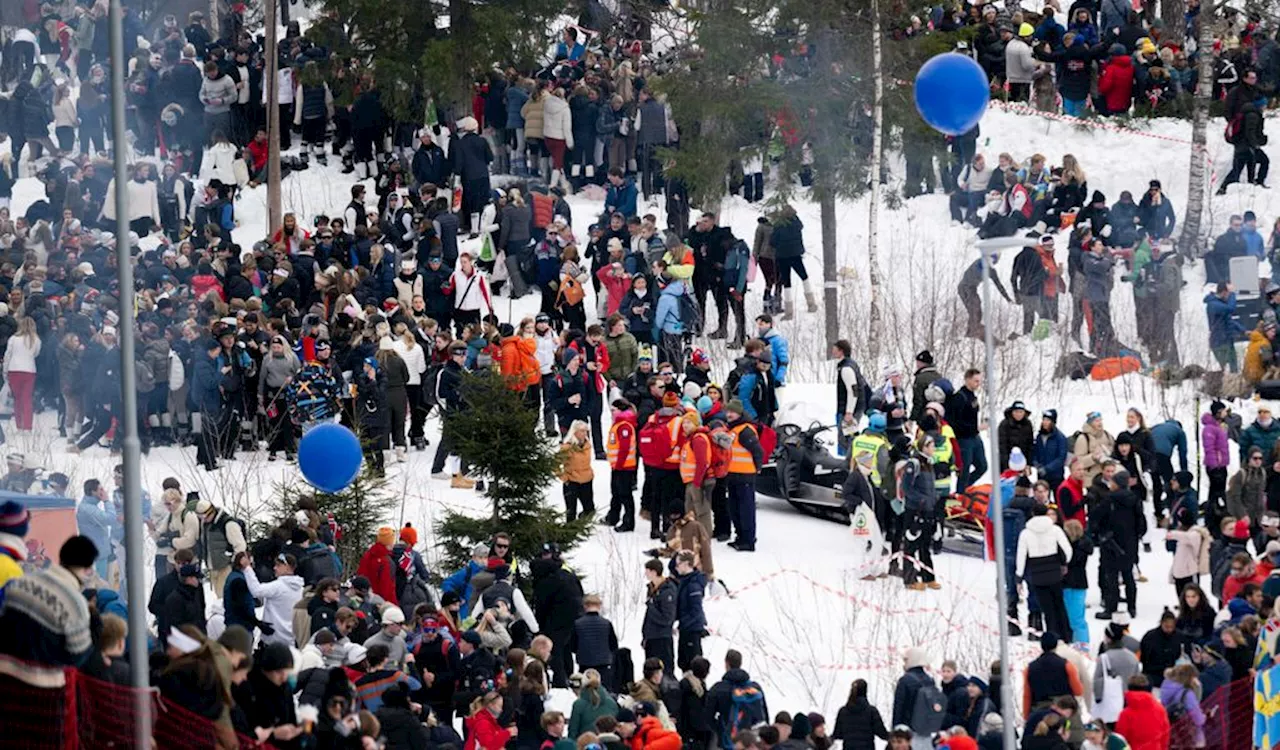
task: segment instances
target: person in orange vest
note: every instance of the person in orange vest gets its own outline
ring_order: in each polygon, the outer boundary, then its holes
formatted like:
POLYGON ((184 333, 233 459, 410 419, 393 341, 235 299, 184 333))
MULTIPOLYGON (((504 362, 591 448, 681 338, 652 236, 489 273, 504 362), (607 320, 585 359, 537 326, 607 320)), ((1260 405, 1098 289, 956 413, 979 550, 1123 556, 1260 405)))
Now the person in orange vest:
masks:
POLYGON ((697 412, 687 412, 682 419, 682 431, 686 438, 681 449, 680 473, 684 488, 684 511, 692 513, 705 528, 709 528, 711 519, 711 497, 714 490, 715 476, 710 470, 713 451, 713 446, 708 430, 702 426, 697 412))
POLYGON ((734 399, 726 405, 727 428, 734 438, 730 451, 730 458, 726 481, 730 518, 737 537, 728 545, 738 551, 751 552, 755 551, 756 535, 756 512, 755 481, 764 458, 755 426, 745 415, 745 408, 742 400, 734 399))
POLYGON ((612 423, 606 445, 606 456, 611 472, 611 496, 610 509, 601 524, 615 526, 614 530, 620 533, 633 531, 635 527, 634 492, 637 476, 638 450, 636 415, 633 405, 625 399, 618 399, 611 403, 612 423))
POLYGON ((683 502, 683 485, 680 478, 680 451, 684 437, 680 427, 680 419, 686 411, 682 405, 678 394, 668 390, 663 396, 662 405, 639 430, 639 450, 641 459, 645 467, 645 477, 642 492, 642 508, 648 513, 651 524, 650 539, 664 539, 667 521, 664 509, 670 505, 683 502))

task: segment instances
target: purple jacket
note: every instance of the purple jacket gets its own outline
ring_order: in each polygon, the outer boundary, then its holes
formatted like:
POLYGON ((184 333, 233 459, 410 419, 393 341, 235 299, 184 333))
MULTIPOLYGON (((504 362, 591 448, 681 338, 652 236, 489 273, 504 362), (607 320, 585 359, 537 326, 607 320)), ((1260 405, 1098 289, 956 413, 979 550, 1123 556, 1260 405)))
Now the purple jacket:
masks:
POLYGON ((1204 465, 1207 469, 1226 468, 1229 462, 1229 443, 1226 429, 1209 413, 1204 413, 1201 418, 1204 459, 1204 465))

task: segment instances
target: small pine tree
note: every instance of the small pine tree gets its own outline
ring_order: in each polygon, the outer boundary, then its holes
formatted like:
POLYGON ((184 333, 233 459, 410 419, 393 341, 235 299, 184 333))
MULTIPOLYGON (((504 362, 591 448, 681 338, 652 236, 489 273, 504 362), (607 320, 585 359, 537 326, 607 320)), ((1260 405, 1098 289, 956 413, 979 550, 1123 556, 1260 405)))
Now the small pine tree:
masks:
POLYGON ((317 491, 305 482, 282 482, 275 485, 272 496, 268 503, 268 517, 253 523, 251 531, 255 539, 263 538, 280 525, 291 527, 296 523, 294 516, 298 508, 298 501, 304 498, 313 498, 321 513, 331 513, 341 530, 341 537, 336 544, 336 551, 346 575, 353 575, 363 554, 376 535, 377 528, 389 524, 400 501, 389 489, 389 480, 378 475, 366 464, 350 485, 340 492, 331 494, 317 491))
POLYGON ((465 566, 474 544, 489 541, 498 530, 512 535, 513 555, 527 561, 537 556, 544 542, 554 542, 564 553, 589 537, 591 518, 582 516, 572 523, 542 502, 548 488, 557 482, 561 462, 556 444, 537 435, 539 412, 526 406, 522 395, 510 389, 502 378, 492 375, 464 375, 461 387, 462 398, 469 408, 445 415, 446 426, 456 437, 455 450, 468 464, 473 475, 488 482, 484 494, 492 503, 491 513, 483 519, 447 510, 435 529, 450 570, 465 566))

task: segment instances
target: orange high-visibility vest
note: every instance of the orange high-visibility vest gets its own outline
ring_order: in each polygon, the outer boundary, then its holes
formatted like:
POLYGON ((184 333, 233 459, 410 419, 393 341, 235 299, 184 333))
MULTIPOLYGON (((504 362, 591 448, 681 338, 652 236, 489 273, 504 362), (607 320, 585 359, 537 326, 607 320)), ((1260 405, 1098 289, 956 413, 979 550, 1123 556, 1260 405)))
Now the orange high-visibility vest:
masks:
POLYGON ((732 474, 757 474, 757 468, 750 452, 742 445, 741 434, 746 429, 754 429, 750 423, 744 422, 730 429, 735 438, 732 446, 728 472, 732 474))
POLYGON ((706 444, 706 451, 708 466, 710 463, 711 447, 709 438, 706 432, 700 431, 692 434, 685 443, 681 451, 680 472, 683 483, 688 484, 694 481, 696 475, 697 465, 696 455, 693 449, 693 441, 701 437, 706 444))
POLYGON ((628 422, 616 422, 611 426, 606 445, 607 460, 611 468, 618 466, 618 452, 620 448, 617 430, 624 425, 631 428, 632 432, 631 444, 628 453, 623 459, 622 468, 626 470, 634 470, 637 464, 638 430, 635 425, 628 422))

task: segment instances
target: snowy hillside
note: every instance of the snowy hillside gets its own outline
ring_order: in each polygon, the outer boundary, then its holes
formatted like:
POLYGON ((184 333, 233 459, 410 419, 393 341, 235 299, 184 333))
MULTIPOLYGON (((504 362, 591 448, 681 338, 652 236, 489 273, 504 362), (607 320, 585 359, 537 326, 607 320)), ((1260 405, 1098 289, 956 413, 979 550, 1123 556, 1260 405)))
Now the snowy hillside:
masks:
MULTIPOLYGON (((820 710, 831 722, 854 677, 869 679, 873 701, 888 710, 903 648, 924 644, 936 665, 944 658, 956 658, 964 671, 984 675, 996 652, 995 567, 949 554, 937 558, 942 590, 906 595, 896 578, 866 583, 847 527, 800 515, 780 500, 760 497, 758 553, 746 555, 717 544, 715 568, 733 595, 709 601, 708 614, 714 635, 704 645, 714 665, 730 646, 744 650, 747 669, 765 686, 772 710, 820 710)), ((973 231, 950 223, 946 196, 938 194, 907 201, 899 210, 882 209, 878 249, 887 306, 883 361, 863 367, 871 374, 887 364, 909 367, 913 352, 930 347, 951 377, 983 359, 979 343, 961 338, 965 320, 954 290, 962 270, 977 256, 969 245, 973 231)), ((1125 189, 1139 196, 1150 179, 1160 179, 1180 218, 1186 206, 1190 124, 1170 121, 1143 124, 1145 135, 1088 128, 994 110, 983 119, 980 149, 992 161, 1006 150, 1022 161, 1039 151, 1053 164, 1074 153, 1088 174, 1090 190, 1101 190, 1112 204, 1125 189)), ((1189 427, 1196 423, 1196 398, 1191 386, 1163 391, 1138 374, 1104 383, 1053 381, 1055 359, 1065 351, 1069 302, 1064 301, 1060 330, 1044 342, 1017 341, 999 350, 1000 404, 1022 398, 1034 412, 1057 407, 1065 433, 1077 429, 1087 411, 1102 410, 1109 430, 1119 428, 1125 408, 1140 407, 1152 422, 1175 416, 1189 427)), ((603 528, 571 558, 589 590, 599 592, 626 645, 640 655, 639 628, 643 604, 642 552, 653 544, 640 533, 619 535, 603 528)), ((157 497, 162 478, 172 475, 213 501, 251 514, 275 481, 300 482, 296 467, 246 456, 209 475, 197 468, 193 450, 157 449, 143 463, 143 486, 157 497)), ((839 204, 840 278, 842 332, 861 354, 866 352, 867 286, 867 200, 839 204)), ((779 327, 793 341, 792 381, 782 397, 822 416, 833 412, 834 395, 819 316, 803 314, 779 327)), ((433 447, 389 468, 392 484, 404 497, 402 518, 425 530, 445 507, 482 512, 482 498, 427 477, 439 423, 428 425, 433 447)), ((284 183, 284 207, 308 223, 314 213, 336 211, 348 201, 351 179, 335 165, 291 175, 284 183)), ((46 414, 35 438, 11 437, 9 447, 39 458, 47 470, 68 472, 75 486, 88 477, 107 477, 114 460, 100 449, 76 457, 65 453, 46 414)), ((1183 361, 1209 364, 1200 264, 1187 268, 1178 332, 1183 361)), ((1154 625, 1161 606, 1176 602, 1167 576, 1169 557, 1153 532, 1154 552, 1143 557, 1148 582, 1139 586, 1143 617, 1133 627, 1139 634, 1154 625)), ((1280 212, 1280 193, 1241 186, 1212 204, 1207 220, 1220 232, 1230 213, 1251 209, 1260 216, 1263 232, 1280 212)), ((266 188, 245 191, 237 203, 237 241, 246 247, 264 236, 266 188)), ((818 206, 803 200, 796 205, 804 224, 810 274, 821 274, 818 206)), ((722 206, 721 223, 750 239, 758 210, 735 197, 722 206)), ((1132 298, 1124 284, 1117 283, 1112 312, 1122 341, 1136 340, 1132 298)), ((574 232, 582 238, 600 210, 600 203, 574 196, 574 232)), ((1219 180, 1231 158, 1219 124, 1211 124, 1209 150, 1219 180)), ((537 298, 531 295, 510 305, 500 298, 499 313, 516 317, 537 311, 537 298)), ((24 178, 15 191, 15 213, 40 196, 36 181, 24 178)), ((1014 331, 1021 311, 1000 302, 995 331, 1014 331)), ((596 507, 608 506, 608 471, 597 463, 596 507)), ((729 355, 716 343, 707 346, 721 376, 729 355)), ((1021 640, 1015 652, 1018 668, 1038 649, 1021 640)), ((759 292, 752 292, 747 315, 759 310, 759 292)), ((1067 243, 1065 233, 1056 244, 1065 267, 1067 243)), ((1001 258, 1000 275, 1007 277, 1012 254, 1001 258)), ((546 502, 559 506, 559 489, 554 487, 546 502)), ((1102 629, 1091 619, 1095 644, 1102 629)), ((1240 408, 1250 420, 1254 405, 1240 408)), ((427 535, 425 555, 434 557, 427 535)))

